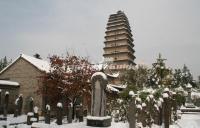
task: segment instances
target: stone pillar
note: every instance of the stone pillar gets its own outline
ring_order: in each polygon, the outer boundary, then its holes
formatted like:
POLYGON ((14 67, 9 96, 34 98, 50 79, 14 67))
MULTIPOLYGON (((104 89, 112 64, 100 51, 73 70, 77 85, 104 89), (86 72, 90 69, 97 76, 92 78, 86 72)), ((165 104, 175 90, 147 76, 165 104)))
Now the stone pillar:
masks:
POLYGON ((129 105, 128 114, 129 128, 136 128, 136 116, 135 118, 136 112, 136 108, 135 99, 135 95, 133 91, 130 91, 129 94, 131 96, 131 100, 129 105))
POLYGON ((33 112, 34 101, 32 97, 30 97, 29 102, 29 107, 28 105, 29 109, 28 111, 31 112, 33 112))
POLYGON ((62 125, 63 113, 63 107, 62 103, 58 102, 60 103, 57 103, 57 122, 56 120, 57 125, 62 125))
POLYGON ((18 112, 19 112, 18 115, 21 115, 22 111, 23 103, 23 98, 21 93, 19 96, 18 105, 18 109, 19 107, 18 112))
POLYGON ((172 106, 173 118, 175 122, 178 118, 177 115, 177 107, 176 94, 175 92, 171 93, 173 94, 172 97, 172 106))
POLYGON ((170 122, 170 111, 169 110, 171 109, 169 105, 169 97, 168 93, 163 93, 163 100, 164 98, 163 107, 163 127, 165 128, 169 128, 170 122))
POLYGON ((68 106, 68 113, 67 117, 68 123, 72 123, 72 104, 71 102, 68 106))
POLYGON ((19 99, 18 97, 15 101, 15 108, 14 113, 14 117, 17 117, 19 113, 19 107, 18 103, 19 99))
POLYGON ((31 125, 32 123, 31 119, 34 115, 34 113, 30 112, 28 112, 27 115, 27 125, 31 125))
POLYGON ((92 113, 91 111, 92 116, 99 116, 101 117, 106 115, 106 95, 105 90, 107 85, 107 81, 105 81, 105 80, 101 78, 95 77, 97 79, 92 81, 94 82, 93 84, 92 101, 92 108, 91 106, 92 111, 92 113))
POLYGON ((192 85, 188 83, 186 87, 188 94, 188 96, 186 102, 186 106, 185 104, 186 108, 195 108, 195 105, 192 103, 191 94, 192 85))
POLYGON ((92 97, 91 112, 91 116, 88 116, 87 119, 87 124, 88 126, 103 127, 109 127, 111 124, 111 117, 109 116, 107 116, 106 109, 106 93, 105 91, 108 83, 107 76, 102 72, 97 72, 93 74, 91 78, 92 88, 92 97), (93 117, 99 117, 97 118, 93 119, 95 118, 93 117))
POLYGON ((45 122, 46 124, 50 124, 50 105, 47 104, 45 108, 46 108, 45 118, 45 122))
POLYGON ((0 88, 0 107, 1 109, 2 101, 2 95, 1 97, 2 93, 2 90, 0 88))
POLYGON ((83 105, 81 103, 79 113, 79 122, 83 122, 83 105))
POLYGON ((158 102, 157 102, 159 110, 158 120, 159 118, 158 123, 158 125, 161 126, 162 125, 163 117, 163 108, 162 110, 163 103, 163 98, 159 98, 158 102))
POLYGON ((40 121, 39 120, 39 116, 38 111, 39 109, 36 105, 34 108, 34 118, 38 119, 37 120, 36 122, 40 121))
POLYGON ((143 127, 146 127, 147 125, 147 120, 146 122, 147 116, 147 110, 146 103, 142 103, 142 108, 141 117, 142 115, 141 120, 143 127))
POLYGON ((9 92, 7 90, 5 93, 4 106, 4 117, 7 117, 8 106, 9 102, 9 92))

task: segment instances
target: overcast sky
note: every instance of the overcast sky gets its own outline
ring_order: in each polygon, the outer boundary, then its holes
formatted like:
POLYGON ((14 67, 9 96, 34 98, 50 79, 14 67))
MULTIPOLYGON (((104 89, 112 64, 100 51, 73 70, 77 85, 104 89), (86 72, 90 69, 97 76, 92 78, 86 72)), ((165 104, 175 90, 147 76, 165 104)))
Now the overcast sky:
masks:
POLYGON ((48 55, 57 54, 59 55, 64 54, 68 51, 84 56, 89 56, 93 62, 101 61, 103 52, 105 31, 107 21, 110 14, 115 13, 119 10, 124 11, 128 18, 133 33, 135 48, 136 63, 144 63, 148 65, 155 61, 159 52, 167 59, 167 65, 174 68, 181 67, 185 64, 189 67, 195 78, 200 74, 200 60, 198 55, 200 55, 200 0, 0 0, 0 58, 6 56, 13 59, 21 53, 31 55, 38 53, 46 60, 48 55))

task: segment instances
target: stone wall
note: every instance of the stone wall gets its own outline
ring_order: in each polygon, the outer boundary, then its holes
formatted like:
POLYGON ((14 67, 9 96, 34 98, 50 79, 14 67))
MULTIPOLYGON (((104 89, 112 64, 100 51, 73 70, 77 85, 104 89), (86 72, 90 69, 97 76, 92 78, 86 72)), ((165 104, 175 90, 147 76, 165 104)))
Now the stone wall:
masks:
POLYGON ((23 112, 27 112, 27 103, 26 101, 31 97, 35 98, 34 99, 34 105, 38 106, 40 109, 41 111, 42 103, 42 96, 37 94, 38 86, 42 84, 41 80, 40 76, 41 77, 43 73, 38 69, 35 67, 30 63, 22 58, 20 58, 6 70, 2 73, 0 75, 0 79, 6 79, 20 83, 19 94, 23 94, 24 103, 23 104, 23 112))

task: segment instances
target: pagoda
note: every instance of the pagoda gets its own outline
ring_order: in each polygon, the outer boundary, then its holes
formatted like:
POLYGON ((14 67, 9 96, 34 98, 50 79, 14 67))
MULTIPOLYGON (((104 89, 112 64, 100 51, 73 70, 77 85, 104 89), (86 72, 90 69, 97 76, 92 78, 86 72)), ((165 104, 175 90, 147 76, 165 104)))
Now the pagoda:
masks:
POLYGON ((108 24, 107 22, 105 41, 104 53, 103 55, 105 59, 112 59, 112 63, 113 62, 109 67, 111 70, 116 71, 120 71, 124 69, 128 68, 128 66, 134 66, 136 65, 134 61, 135 59, 134 52, 135 52, 133 48, 134 46, 133 41, 134 41, 132 36, 130 27, 128 19, 123 11, 119 11, 115 14, 111 14, 109 17, 108 24))

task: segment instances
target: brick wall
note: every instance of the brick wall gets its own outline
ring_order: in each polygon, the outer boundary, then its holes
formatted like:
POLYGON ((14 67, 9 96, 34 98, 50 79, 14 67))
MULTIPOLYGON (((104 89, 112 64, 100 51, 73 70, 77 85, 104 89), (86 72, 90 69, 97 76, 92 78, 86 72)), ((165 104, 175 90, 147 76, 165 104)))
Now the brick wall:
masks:
POLYGON ((8 79, 12 81, 18 82, 20 84, 19 93, 19 94, 23 94, 24 103, 23 104, 23 112, 27 112, 27 102, 30 97, 33 97, 34 99, 34 105, 38 106, 41 111, 42 107, 42 96, 36 93, 39 85, 43 85, 42 84, 40 76, 41 78, 42 74, 44 74, 31 64, 22 58, 19 58, 17 61, 6 70, 2 73, 0 75, 0 79, 8 79))

